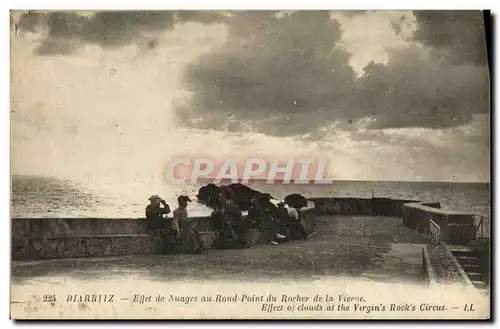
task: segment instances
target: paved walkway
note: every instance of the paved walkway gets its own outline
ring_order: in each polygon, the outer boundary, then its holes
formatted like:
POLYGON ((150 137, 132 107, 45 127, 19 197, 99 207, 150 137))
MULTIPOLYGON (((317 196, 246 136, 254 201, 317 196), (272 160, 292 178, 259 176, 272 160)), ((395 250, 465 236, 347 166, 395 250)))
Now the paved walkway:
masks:
POLYGON ((88 259, 73 259, 46 261, 14 262, 12 268, 12 283, 15 285, 43 283, 57 283, 65 278, 70 278, 78 280, 139 278, 159 281, 224 279, 222 280, 281 281, 285 279, 314 279, 326 276, 340 276, 363 277, 368 280, 385 281, 410 281, 415 283, 420 281, 422 243, 428 242, 425 238, 406 228, 401 226, 401 219, 397 218, 366 216, 336 216, 319 218, 320 233, 308 241, 299 241, 278 245, 256 245, 244 250, 211 250, 207 254, 197 255, 153 256, 134 256, 88 259))

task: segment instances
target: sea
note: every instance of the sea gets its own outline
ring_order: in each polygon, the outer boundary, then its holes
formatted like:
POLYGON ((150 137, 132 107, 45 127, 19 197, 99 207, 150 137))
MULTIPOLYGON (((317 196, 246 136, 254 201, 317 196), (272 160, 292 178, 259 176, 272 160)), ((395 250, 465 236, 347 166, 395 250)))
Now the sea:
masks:
MULTIPOLYGON (((166 187, 160 191, 150 191, 147 185, 137 182, 132 185, 125 183, 121 184, 107 185, 105 189, 94 189, 85 184, 74 181, 49 177, 27 176, 13 176, 11 183, 11 217, 16 218, 59 218, 66 217, 89 218, 138 218, 144 216, 144 208, 148 203, 147 199, 152 194, 160 194, 172 207, 176 205, 176 197, 181 194, 188 194, 193 200, 203 183, 183 186, 166 187)), ((422 182, 354 181, 335 181, 331 184, 268 184, 264 181, 255 181, 248 184, 253 189, 269 193, 279 200, 292 193, 298 193, 308 197, 354 197, 371 198, 372 196, 414 200, 440 202, 442 208, 456 211, 472 213, 483 216, 489 223, 490 213, 490 183, 422 182)), ((192 215, 203 209, 195 201, 190 207, 192 215)))

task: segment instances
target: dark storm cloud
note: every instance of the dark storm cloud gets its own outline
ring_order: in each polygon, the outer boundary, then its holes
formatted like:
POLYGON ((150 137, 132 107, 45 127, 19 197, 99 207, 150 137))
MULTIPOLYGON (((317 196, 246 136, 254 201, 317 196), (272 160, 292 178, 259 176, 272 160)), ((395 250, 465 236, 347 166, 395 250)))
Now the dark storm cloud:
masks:
POLYGON ((50 39, 46 39, 41 42, 39 46, 35 50, 36 55, 71 55, 75 51, 76 47, 72 44, 63 39, 52 38, 50 39))
MULTIPOLYGON (((207 24, 220 21, 223 17, 215 12, 159 11, 103 11, 91 16, 82 15, 77 12, 54 12, 46 13, 30 12, 22 14, 18 23, 18 29, 35 33, 37 26, 46 26, 48 34, 37 49, 36 53, 42 55, 69 54, 76 49, 75 41, 83 43, 96 44, 104 48, 120 47, 129 44, 135 40, 142 38, 144 33, 151 32, 159 32, 171 29, 176 22, 197 21, 207 24)), ((148 42, 148 48, 154 48, 158 44, 154 39, 148 42)))
MULTIPOLYGON (((366 74, 358 79, 349 63, 351 55, 340 47, 342 32, 340 25, 325 11, 301 11, 278 16, 276 11, 252 11, 234 12, 228 17, 215 12, 176 11, 146 12, 98 12, 92 16, 85 16, 70 12, 34 13, 22 15, 17 28, 34 32, 39 25, 48 27, 48 35, 36 50, 39 55, 73 54, 79 43, 96 44, 104 48, 120 47, 145 38, 144 33, 170 30, 178 22, 196 21, 206 24, 222 22, 228 26, 228 37, 224 46, 202 56, 185 71, 185 88, 193 93, 189 103, 177 106, 177 115, 184 125, 198 128, 240 131, 251 130, 277 136, 290 136, 309 133, 312 138, 320 138, 323 133, 319 127, 338 121, 336 128, 343 130, 355 129, 357 119, 372 118, 371 128, 423 127, 438 128, 454 126, 469 122, 473 114, 489 112, 489 74, 485 64, 486 54, 481 12, 415 12, 418 27, 412 38, 430 51, 431 58, 423 58, 421 49, 413 48, 398 52, 392 51, 387 65, 371 64, 365 68, 366 74)), ((391 23, 397 35, 404 20, 402 16, 393 18, 391 23)), ((145 39, 148 49, 156 48, 159 41, 149 37, 145 39)), ((347 16, 366 14, 366 12, 342 12, 347 16)))
POLYGON ((482 11, 457 11, 414 11, 418 26, 414 34, 413 38, 426 46, 432 47, 437 50, 443 50, 447 52, 453 62, 457 64, 471 63, 482 64, 487 64, 487 57, 486 38, 482 11))
POLYGON ((352 95, 347 99, 346 108, 354 109, 362 115, 369 116, 377 120, 369 127, 378 128, 420 127, 439 128, 453 126, 469 122, 475 113, 488 113, 489 108, 488 77, 488 70, 486 66, 468 65, 453 65, 425 60, 420 57, 420 51, 415 48, 397 53, 393 53, 387 66, 372 64, 365 68, 366 74, 357 81, 355 90, 352 95))
MULTIPOLYGON (((186 85, 194 94, 190 105, 179 108, 178 114, 184 124, 201 128, 240 130, 250 126, 253 130, 272 135, 285 136, 310 133, 310 136, 319 138, 323 134, 316 128, 326 125, 331 121, 341 122, 335 126, 339 129, 356 129, 352 122, 368 117, 374 120, 368 128, 389 128, 412 127, 442 128, 468 123, 474 113, 487 113, 489 109, 488 72, 486 67, 473 64, 460 65, 440 57, 423 58, 421 49, 414 47, 400 52, 392 51, 388 65, 371 64, 365 68, 366 74, 358 79, 349 64, 350 54, 337 46, 342 32, 336 20, 331 20, 327 12, 297 12, 278 20, 273 13, 250 12, 235 17, 229 21, 230 37, 225 47, 213 53, 203 56, 186 71, 186 85), (235 118, 228 123, 228 114, 235 118)), ((402 19, 394 19, 393 25, 402 24, 402 19)), ((471 38, 467 37, 460 44, 468 43, 471 38)))
POLYGON ((36 32, 36 30, 37 26, 42 23, 41 22, 44 16, 44 14, 37 12, 29 11, 29 12, 21 15, 19 20, 17 23, 17 27, 18 29, 30 32, 36 32))
POLYGON ((349 54, 336 46, 341 37, 341 30, 337 21, 331 20, 328 12, 303 12, 294 13, 281 19, 276 18, 273 12, 255 12, 240 14, 229 21, 230 31, 230 38, 226 46, 217 52, 204 56, 187 70, 186 81, 189 89, 195 91, 190 110, 185 108, 179 109, 178 113, 187 123, 191 119, 201 116, 204 120, 198 121, 200 127, 222 127, 227 121, 227 113, 234 115, 235 119, 253 122, 262 132, 278 135, 287 135, 310 132, 311 124, 318 125, 323 123, 326 118, 335 119, 335 114, 333 110, 340 105, 339 101, 352 90, 355 73, 348 64, 349 54))

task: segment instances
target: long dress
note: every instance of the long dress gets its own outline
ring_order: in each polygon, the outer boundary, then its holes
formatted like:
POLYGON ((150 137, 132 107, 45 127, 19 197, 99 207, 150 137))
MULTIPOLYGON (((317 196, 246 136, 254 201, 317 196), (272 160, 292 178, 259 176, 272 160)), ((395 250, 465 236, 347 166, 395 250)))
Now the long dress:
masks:
POLYGON ((199 236, 199 232, 189 223, 187 209, 179 207, 173 213, 174 217, 173 222, 176 227, 178 224, 179 231, 181 238, 180 244, 180 248, 182 252, 191 253, 199 253, 204 251, 204 247, 199 236))
POLYGON ((200 253, 204 251, 203 244, 199 236, 199 232, 186 220, 180 220, 179 225, 182 237, 182 244, 181 248, 183 252, 190 253, 200 253))

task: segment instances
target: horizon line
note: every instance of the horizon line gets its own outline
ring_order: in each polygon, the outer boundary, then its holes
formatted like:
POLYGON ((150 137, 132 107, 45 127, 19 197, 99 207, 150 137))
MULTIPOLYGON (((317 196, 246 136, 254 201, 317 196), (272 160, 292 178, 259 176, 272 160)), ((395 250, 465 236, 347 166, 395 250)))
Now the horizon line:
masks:
MULTIPOLYGON (((449 181, 441 180, 443 181, 423 180, 384 180, 362 179, 337 179, 327 178, 333 182, 331 183, 340 182, 372 182, 405 183, 446 183, 469 184, 491 184, 491 181, 449 181)), ((11 178, 16 177, 25 177, 48 178, 52 178, 62 180, 71 180, 73 179, 53 176, 51 175, 18 174, 11 174, 11 178)), ((222 181, 219 183, 230 181, 233 179, 229 178, 205 177, 201 177, 197 179, 199 182, 206 181, 208 182, 220 179, 222 181)), ((268 180, 265 178, 250 178, 248 184, 254 182, 265 182, 268 180)), ((285 185, 308 185, 307 183, 293 184, 295 180, 291 179, 289 183, 285 183, 285 185)), ((309 180, 309 185, 330 185, 323 183, 318 184, 313 181, 315 180, 309 180)), ((283 179, 276 178, 272 182, 283 183, 283 179)), ((238 178, 238 182, 240 184, 242 179, 238 178)))

